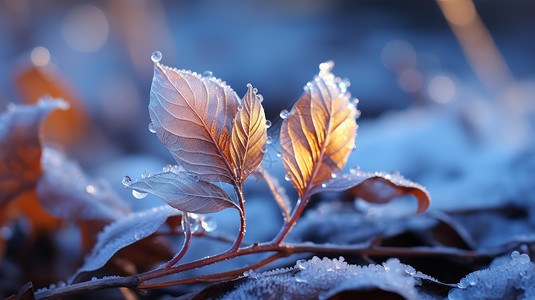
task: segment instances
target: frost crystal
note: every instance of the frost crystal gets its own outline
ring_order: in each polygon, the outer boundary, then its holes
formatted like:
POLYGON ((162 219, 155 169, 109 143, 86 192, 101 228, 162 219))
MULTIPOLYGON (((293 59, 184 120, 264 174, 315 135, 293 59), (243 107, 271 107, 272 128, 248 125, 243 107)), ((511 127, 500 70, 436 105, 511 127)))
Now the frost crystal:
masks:
POLYGON ((488 269, 476 271, 469 274, 458 283, 458 288, 450 291, 448 297, 450 299, 502 299, 510 297, 512 295, 518 295, 517 299, 535 299, 535 286, 532 280, 535 276, 535 265, 527 254, 521 254, 515 250, 511 255, 511 260, 504 260, 499 258, 494 261, 492 266, 488 269))
POLYGON ((377 289, 398 294, 406 299, 418 299, 418 293, 415 286, 420 285, 420 277, 411 275, 417 273, 412 267, 402 264, 396 259, 390 259, 382 265, 357 266, 346 263, 343 257, 332 259, 315 257, 307 261, 299 260, 294 268, 277 270, 261 273, 250 271, 244 273, 245 281, 233 291, 223 295, 221 299, 327 299, 345 291, 355 291, 377 289))

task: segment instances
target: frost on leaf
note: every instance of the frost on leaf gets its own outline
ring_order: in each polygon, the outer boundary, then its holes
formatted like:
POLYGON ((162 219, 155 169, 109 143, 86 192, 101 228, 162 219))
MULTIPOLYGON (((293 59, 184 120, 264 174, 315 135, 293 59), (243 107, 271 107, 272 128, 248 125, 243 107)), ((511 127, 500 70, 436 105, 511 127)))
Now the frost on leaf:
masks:
POLYGON ((73 276, 71 281, 75 280, 81 273, 96 270, 104 266, 113 256, 118 251, 128 246, 149 236, 158 230, 161 225, 170 217, 182 214, 175 209, 168 206, 161 206, 146 210, 138 213, 134 213, 122 218, 106 227, 98 236, 98 240, 91 253, 85 260, 84 264, 73 276))
POLYGON ((198 175, 188 173, 184 170, 179 170, 175 172, 162 172, 137 180, 126 187, 139 192, 146 193, 150 193, 160 198, 173 207, 181 211, 202 214, 217 212, 230 207, 238 208, 226 192, 217 186, 211 183, 199 180, 198 175))
POLYGON ((265 152, 261 150, 265 145, 267 138, 267 133, 265 125, 266 121, 264 110, 252 86, 248 84, 248 90, 243 100, 239 111, 236 116, 232 131, 231 140, 231 147, 230 151, 231 157, 231 163, 234 170, 239 181, 242 182, 260 166, 265 152))
POLYGON ((218 181, 232 183, 234 179, 233 172, 230 163, 230 140, 232 129, 232 121, 236 114, 240 100, 234 91, 223 82, 212 77, 203 77, 190 71, 173 69, 156 62, 150 96, 149 112, 153 127, 160 140, 169 150, 177 162, 189 172, 195 173, 202 180, 208 182, 218 181))
POLYGON ((66 103, 61 100, 44 99, 39 101, 36 105, 28 106, 17 106, 13 109, 3 113, 0 116, 0 208, 4 206, 6 202, 18 194, 26 190, 33 188, 41 173, 41 151, 40 126, 47 115, 52 111, 56 109, 66 109, 66 103))
POLYGON ((401 263, 396 259, 390 259, 381 265, 356 266, 346 263, 343 258, 337 259, 331 259, 315 257, 307 261, 299 260, 293 268, 276 270, 260 273, 249 271, 245 273, 242 281, 236 281, 234 290, 223 295, 220 299, 260 299, 264 298, 289 299, 340 299, 348 296, 352 299, 388 299, 392 298, 413 299, 420 299, 420 291, 422 282, 432 282, 437 285, 444 285, 417 271, 410 266, 401 263))
POLYGON ((338 192, 347 190, 352 196, 361 198, 372 203, 386 203, 396 198, 406 195, 412 195, 417 199, 418 205, 417 213, 421 213, 427 210, 430 204, 430 196, 426 189, 420 185, 413 182, 396 173, 376 172, 364 172, 358 171, 351 174, 343 174, 329 180, 320 186, 314 189, 312 193, 327 192, 338 192))
POLYGON ((511 295, 515 295, 515 299, 535 299, 535 286, 532 279, 535 278, 535 265, 527 254, 521 254, 515 250, 509 258, 499 258, 495 259, 490 268, 473 272, 464 277, 458 284, 458 288, 451 290, 448 296, 449 299, 508 299, 511 295))
POLYGON ((294 106, 282 124, 280 140, 283 163, 292 184, 302 198, 309 198, 320 185, 341 171, 353 148, 356 135, 357 125, 355 119, 358 113, 351 100, 351 96, 347 91, 347 86, 331 73, 333 62, 320 64, 320 74, 305 86, 305 93, 294 106))
POLYGON ((85 177, 81 169, 75 162, 71 161, 61 153, 51 148, 44 148, 41 162, 43 170, 43 174, 39 180, 37 186, 38 199, 47 212, 59 218, 71 220, 101 220, 112 221, 117 219, 129 212, 129 208, 110 187, 105 181, 92 183, 85 177))

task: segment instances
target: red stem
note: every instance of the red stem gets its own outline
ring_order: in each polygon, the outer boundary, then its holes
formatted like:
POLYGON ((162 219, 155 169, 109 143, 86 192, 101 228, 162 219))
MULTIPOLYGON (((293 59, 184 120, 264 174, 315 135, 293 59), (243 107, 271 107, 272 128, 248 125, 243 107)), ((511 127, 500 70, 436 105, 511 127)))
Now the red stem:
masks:
POLYGON ((170 268, 176 264, 186 253, 189 247, 192 235, 192 234, 190 226, 190 222, 191 218, 189 213, 184 212, 184 214, 182 220, 182 225, 185 237, 184 243, 180 252, 175 255, 166 265, 165 268, 170 268))

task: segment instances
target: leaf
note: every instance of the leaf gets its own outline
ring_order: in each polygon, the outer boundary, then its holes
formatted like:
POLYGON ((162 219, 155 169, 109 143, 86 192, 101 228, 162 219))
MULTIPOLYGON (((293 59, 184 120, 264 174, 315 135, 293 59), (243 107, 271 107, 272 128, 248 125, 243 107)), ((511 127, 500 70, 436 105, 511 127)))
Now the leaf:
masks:
POLYGON ((266 170, 264 168, 260 167, 257 172, 258 176, 262 178, 265 181, 273 195, 277 203, 281 209, 285 220, 289 220, 290 217, 291 205, 289 198, 284 188, 280 184, 278 180, 274 177, 266 170))
POLYGON ((241 105, 234 122, 231 137, 231 166, 235 171, 235 175, 241 183, 251 174, 258 169, 263 159, 265 152, 265 146, 267 138, 266 121, 264 110, 256 94, 256 90, 249 83, 247 92, 244 97, 241 105))
POLYGON ((203 77, 191 71, 172 69, 156 62, 150 97, 149 111, 152 124, 160 140, 169 150, 177 162, 189 172, 194 173, 202 180, 208 182, 220 181, 230 183, 234 182, 233 170, 230 164, 230 139, 232 127, 232 120, 236 114, 240 100, 234 91, 221 80, 210 77, 203 77))
POLYGON ((43 174, 39 180, 37 186, 37 190, 39 201, 46 211, 55 216, 64 219, 80 221, 81 220, 100 220, 113 221, 130 212, 129 206, 121 200, 117 194, 112 190, 108 183, 104 181, 90 182, 83 173, 78 164, 65 157, 65 155, 51 148, 44 148, 42 156, 42 162, 43 174))
POLYGON ((71 278, 71 282, 77 278, 81 273, 96 270, 104 266, 113 256, 118 251, 136 242, 149 236, 158 230, 161 225, 166 221, 168 217, 179 215, 182 213, 166 205, 162 206, 156 207, 138 213, 134 213, 122 218, 106 227, 98 236, 98 240, 91 254, 85 260, 84 264, 71 278))
POLYGON ((67 105, 64 101, 45 98, 39 101, 36 105, 28 106, 16 106, 12 109, 0 115, 0 208, 4 206, 6 202, 23 191, 34 187, 36 182, 41 174, 41 164, 40 166, 41 152, 40 127, 43 121, 50 112, 56 109, 66 109, 67 105))
POLYGON ((181 211, 195 213, 206 214, 220 211, 227 208, 232 207, 239 209, 226 192, 214 184, 199 180, 198 175, 191 174, 180 170, 175 172, 161 172, 139 180, 127 186, 129 188, 141 193, 150 193, 160 198, 173 207, 181 211))
POLYGON ((327 181, 313 190, 312 194, 323 192, 334 192, 347 191, 355 197, 359 197, 371 203, 386 203, 396 198, 406 195, 412 195, 418 200, 418 208, 416 213, 421 213, 427 210, 430 204, 431 199, 429 193, 423 186, 406 179, 401 175, 397 173, 375 172, 374 173, 357 171, 351 174, 344 174, 331 179, 327 181))
POLYGON ((291 181, 301 198, 307 198, 311 196, 313 191, 324 182, 330 179, 332 175, 340 172, 353 148, 356 135, 357 125, 355 119, 357 115, 357 110, 351 102, 351 96, 346 90, 347 86, 343 82, 339 82, 330 71, 334 64, 331 62, 320 64, 320 74, 305 86, 305 93, 292 109, 282 125, 280 139, 283 164, 291 181))

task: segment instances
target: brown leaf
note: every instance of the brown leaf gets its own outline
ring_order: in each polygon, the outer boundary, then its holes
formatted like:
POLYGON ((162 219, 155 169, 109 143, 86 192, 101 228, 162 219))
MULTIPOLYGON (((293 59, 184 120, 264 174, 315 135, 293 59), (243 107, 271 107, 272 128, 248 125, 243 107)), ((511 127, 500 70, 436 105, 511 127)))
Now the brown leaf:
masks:
POLYGON ((149 109, 152 124, 160 140, 169 150, 177 162, 189 172, 195 173, 203 181, 210 182, 217 181, 234 183, 233 169, 230 164, 230 134, 232 130, 232 120, 236 114, 240 100, 234 91, 221 80, 210 77, 203 77, 190 71, 173 69, 156 62, 154 70, 154 75, 151 89, 149 109))
POLYGON ((40 101, 37 105, 29 106, 16 106, 12 109, 0 115, 0 209, 8 201, 21 192, 33 188, 41 173, 41 164, 40 166, 41 152, 40 126, 47 115, 52 111, 59 108, 66 109, 66 103, 60 100, 45 99, 40 101))
POLYGON ((230 207, 238 208, 233 201, 224 190, 213 184, 200 180, 198 175, 188 173, 183 170, 157 173, 153 175, 134 182, 126 187, 142 193, 150 193, 160 198, 173 207, 181 211, 195 213, 199 213, 203 214, 217 212, 230 207))
POLYGON ((253 89, 252 85, 248 84, 248 90, 238 110, 233 127, 231 137, 231 165, 235 171, 235 176, 241 183, 260 166, 266 151, 265 146, 267 138, 266 121, 264 110, 256 94, 256 89, 253 89))
POLYGON ((282 124, 280 140, 282 156, 282 160, 288 176, 301 198, 307 198, 311 196, 314 189, 341 171, 349 155, 354 147, 354 142, 356 135, 357 125, 355 119, 358 113, 355 107, 351 102, 351 96, 346 90, 347 86, 343 83, 330 72, 334 64, 331 62, 320 64, 320 74, 305 86, 305 92, 301 99, 296 103, 282 124))
POLYGON ((69 104, 69 110, 52 112, 52 117, 47 119, 42 126, 42 130, 43 134, 47 140, 54 141, 64 146, 72 145, 82 141, 86 135, 88 125, 88 118, 87 113, 73 87, 72 83, 59 72, 57 68, 49 63, 47 65, 39 67, 32 65, 23 65, 17 66, 14 76, 14 86, 20 97, 22 103, 29 104, 34 104, 41 98, 46 95, 55 98, 60 98, 69 104))
POLYGON ((374 172, 375 173, 358 171, 351 174, 343 174, 327 181, 320 186, 315 188, 312 192, 313 194, 321 192, 334 192, 347 191, 355 197, 359 197, 371 203, 386 203, 396 198, 406 195, 412 195, 418 200, 418 208, 416 213, 421 213, 427 210, 430 204, 430 196, 426 189, 418 184, 406 179, 398 173, 374 172))

